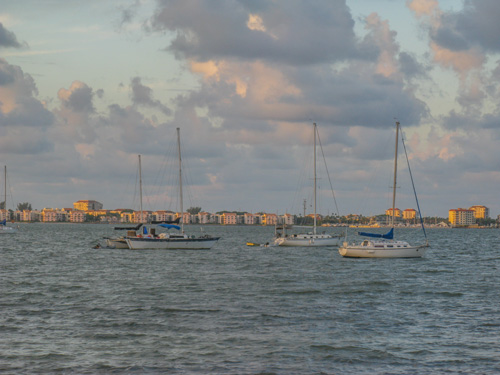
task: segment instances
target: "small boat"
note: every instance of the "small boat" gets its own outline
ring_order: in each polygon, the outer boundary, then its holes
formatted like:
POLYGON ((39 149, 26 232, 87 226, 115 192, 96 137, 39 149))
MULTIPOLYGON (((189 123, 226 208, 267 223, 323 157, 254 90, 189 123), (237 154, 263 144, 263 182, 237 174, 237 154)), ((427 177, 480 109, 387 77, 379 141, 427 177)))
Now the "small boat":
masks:
POLYGON ((341 235, 333 235, 325 232, 321 233, 317 233, 317 212, 316 214, 317 206, 317 187, 316 164, 316 140, 318 132, 316 123, 313 123, 314 141, 314 215, 312 231, 307 233, 293 234, 287 234, 285 225, 283 226, 282 231, 276 231, 274 241, 274 245, 292 247, 327 247, 338 246, 341 240, 341 235))
MULTIPOLYGON (((181 226, 170 224, 159 224, 158 227, 167 229, 167 232, 163 232, 157 235, 155 232, 136 236, 127 236, 126 241, 130 249, 136 250, 149 249, 162 249, 167 250, 171 249, 192 250, 207 250, 212 248, 218 241, 221 237, 213 237, 209 235, 204 235, 197 237, 193 235, 188 235, 184 233, 184 224, 181 220, 181 226), (169 229, 174 229, 180 231, 180 233, 172 233, 168 232, 169 229)), ((180 128, 177 128, 177 144, 178 152, 179 174, 179 197, 181 218, 183 215, 183 202, 182 179, 182 165, 180 141, 180 128)))
MULTIPOLYGON (((389 232, 384 234, 365 232, 358 232, 358 235, 375 239, 363 240, 360 244, 353 243, 349 244, 346 240, 339 249, 339 253, 344 257, 363 258, 419 258, 424 256, 426 251, 429 246, 425 230, 414 185, 408 158, 407 162, 419 213, 423 232, 426 239, 426 243, 419 245, 410 245, 407 241, 394 240, 395 207, 396 197, 397 165, 399 136, 399 129, 400 123, 396 121, 396 139, 394 165, 393 196, 392 199, 392 226, 389 232)), ((406 151, 403 140, 403 145, 406 151)))

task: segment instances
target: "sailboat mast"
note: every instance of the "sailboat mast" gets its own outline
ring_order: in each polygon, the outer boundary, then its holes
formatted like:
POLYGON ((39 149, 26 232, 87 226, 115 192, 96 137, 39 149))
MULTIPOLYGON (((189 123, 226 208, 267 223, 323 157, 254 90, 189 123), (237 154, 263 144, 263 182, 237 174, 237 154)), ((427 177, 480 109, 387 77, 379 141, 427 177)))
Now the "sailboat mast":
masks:
POLYGON ((396 133, 395 148, 394 169, 394 177, 393 190, 392 211, 392 227, 394 227, 395 217, 395 209, 396 193, 397 173, 397 163, 398 149, 399 131, 399 127, 400 123, 396 121, 396 133))
POLYGON ((6 178, 7 172, 7 168, 8 167, 4 166, 4 202, 5 216, 6 220, 10 219, 6 216, 8 216, 7 204, 6 202, 7 196, 7 182, 6 178))
POLYGON ((138 222, 142 223, 143 221, 143 211, 142 192, 142 175, 141 160, 141 156, 139 153, 138 157, 139 165, 139 180, 140 198, 140 221, 138 222))
POLYGON ((181 157, 180 136, 180 128, 177 128, 177 137, 178 151, 179 173, 179 195, 180 203, 181 225, 181 230, 183 234, 184 232, 183 211, 183 204, 182 173, 182 162, 181 157))
POLYGON ((316 163, 316 137, 317 127, 316 123, 313 123, 314 133, 314 212, 313 229, 313 233, 316 234, 317 217, 316 213, 317 205, 316 193, 317 187, 316 163))

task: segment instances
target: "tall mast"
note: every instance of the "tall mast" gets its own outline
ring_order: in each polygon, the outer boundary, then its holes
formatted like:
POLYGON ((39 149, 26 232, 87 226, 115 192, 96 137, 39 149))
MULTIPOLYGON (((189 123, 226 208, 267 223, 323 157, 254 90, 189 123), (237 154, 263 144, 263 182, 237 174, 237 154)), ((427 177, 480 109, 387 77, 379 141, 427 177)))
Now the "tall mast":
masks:
POLYGON ((316 123, 313 123, 314 133, 314 212, 313 229, 313 233, 316 234, 316 227, 317 223, 316 208, 317 203, 316 196, 317 183, 316 168, 316 137, 317 127, 316 123))
POLYGON ((142 177, 141 160, 141 156, 139 153, 138 157, 139 165, 139 171, 140 197, 140 221, 138 222, 142 223, 143 221, 143 211, 142 192, 142 177))
POLYGON ((395 149, 394 170, 394 178, 393 191, 392 212, 392 227, 394 227, 395 211, 396 190, 397 176, 397 165, 398 147, 399 127, 400 123, 396 121, 396 132, 395 149))
POLYGON ((7 172, 7 168, 8 167, 4 166, 4 203, 5 215, 5 219, 7 220, 10 219, 6 216, 8 216, 7 204, 6 202, 7 196, 7 182, 6 178, 7 172))
POLYGON ((180 136, 180 128, 177 128, 177 134, 178 152, 179 172, 179 193, 180 203, 181 223, 181 229, 182 233, 184 233, 183 210, 183 202, 182 181, 182 164, 181 157, 180 136))

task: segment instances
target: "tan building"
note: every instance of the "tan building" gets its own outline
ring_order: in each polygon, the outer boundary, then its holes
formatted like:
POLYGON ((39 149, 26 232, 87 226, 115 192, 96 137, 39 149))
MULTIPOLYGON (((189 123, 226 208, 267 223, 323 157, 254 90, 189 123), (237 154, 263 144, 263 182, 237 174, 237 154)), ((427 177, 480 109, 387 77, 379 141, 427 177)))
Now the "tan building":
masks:
MULTIPOLYGON (((395 208, 394 211, 394 216, 397 217, 401 217, 401 210, 399 208, 395 208)), ((392 217, 392 213, 393 209, 391 208, 385 211, 386 216, 392 217)))
POLYGON ((84 211, 96 210, 94 211, 102 210, 103 206, 101 203, 93 200, 80 200, 78 201, 73 203, 74 209, 84 211))
POLYGON ((226 225, 235 225, 237 224, 237 220, 238 218, 236 213, 232 212, 226 212, 221 215, 221 224, 226 225))
POLYGON ((197 214, 198 218, 198 222, 201 224, 207 224, 211 222, 211 214, 207 212, 200 212, 197 214))
POLYGON ((414 209, 405 209, 403 212, 403 219, 407 220, 411 220, 416 218, 417 215, 417 211, 414 209))
POLYGON ((276 214, 263 214, 261 217, 261 221, 262 225, 276 225, 278 221, 278 218, 276 214))
POLYGON ((294 223, 294 215, 288 214, 284 214, 282 217, 285 225, 293 225, 294 223))
POLYGON ((84 211, 76 210, 72 210, 70 213, 69 218, 70 216, 70 222, 76 222, 80 223, 85 221, 86 217, 86 215, 84 211))
POLYGON ((142 212, 140 211, 135 211, 132 216, 132 219, 134 223, 147 223, 148 221, 149 216, 149 212, 143 210, 142 212))
POLYGON ((461 208, 457 208, 459 209, 453 209, 449 210, 449 221, 452 226, 466 226, 473 225, 476 223, 474 213, 474 211, 472 210, 461 208))
POLYGON ((487 206, 480 205, 476 205, 471 207, 468 209, 474 211, 474 217, 477 219, 488 219, 489 217, 489 208, 485 207, 487 206))

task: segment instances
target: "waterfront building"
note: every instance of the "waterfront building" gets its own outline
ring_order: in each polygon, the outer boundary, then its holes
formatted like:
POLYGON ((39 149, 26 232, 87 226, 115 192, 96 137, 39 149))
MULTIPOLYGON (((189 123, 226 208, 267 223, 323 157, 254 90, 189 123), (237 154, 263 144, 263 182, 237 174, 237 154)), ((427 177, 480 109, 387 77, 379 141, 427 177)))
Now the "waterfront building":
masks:
POLYGON ((221 224, 226 225, 236 225, 238 222, 238 215, 234 212, 226 212, 221 215, 221 224))
POLYGON ((148 211, 135 211, 132 215, 132 219, 134 223, 147 223, 150 215, 148 211))
POLYGON ((42 210, 41 217, 43 222, 63 222, 67 221, 67 214, 65 211, 56 209, 49 208, 45 208, 42 210))
POLYGON ((0 212, 0 221, 6 220, 9 221, 11 220, 10 215, 10 213, 8 209, 1 209, 0 212))
POLYGON ((69 217, 69 221, 72 222, 77 223, 81 223, 85 221, 86 217, 86 215, 84 211, 76 210, 71 210, 69 217))
MULTIPOLYGON (((394 208, 394 217, 400 218, 402 216, 401 214, 401 210, 398 208, 394 208)), ((393 209, 392 208, 385 210, 385 215, 391 217, 392 217, 392 213, 393 209)))
POLYGON ((257 224, 258 218, 256 215, 249 213, 244 213, 243 218, 243 223, 246 225, 253 225, 257 224))
POLYGON ((290 214, 285 214, 282 216, 283 222, 286 225, 293 225, 295 220, 294 221, 295 216, 290 214))
POLYGON ((214 222, 211 214, 207 212, 200 212, 197 214, 198 222, 198 223, 203 224, 207 224, 212 223, 214 222))
POLYGON ((474 217, 477 219, 487 219, 490 217, 489 214, 489 208, 485 207, 487 206, 479 205, 475 205, 473 206, 468 209, 474 211, 474 217))
POLYGON ((103 206, 101 203, 94 200, 80 200, 78 201, 73 203, 74 209, 83 211, 87 211, 96 210, 94 211, 102 210, 103 206))
POLYGON ((417 215, 417 211, 414 209, 405 209, 403 212, 403 219, 407 220, 411 220, 416 218, 417 215))
POLYGON ((449 221, 452 226, 465 226, 474 225, 476 222, 473 210, 466 209, 462 208, 454 209, 449 210, 449 221))
POLYGON ((278 218, 276 214, 265 214, 261 215, 261 221, 262 225, 276 225, 278 222, 278 218))

